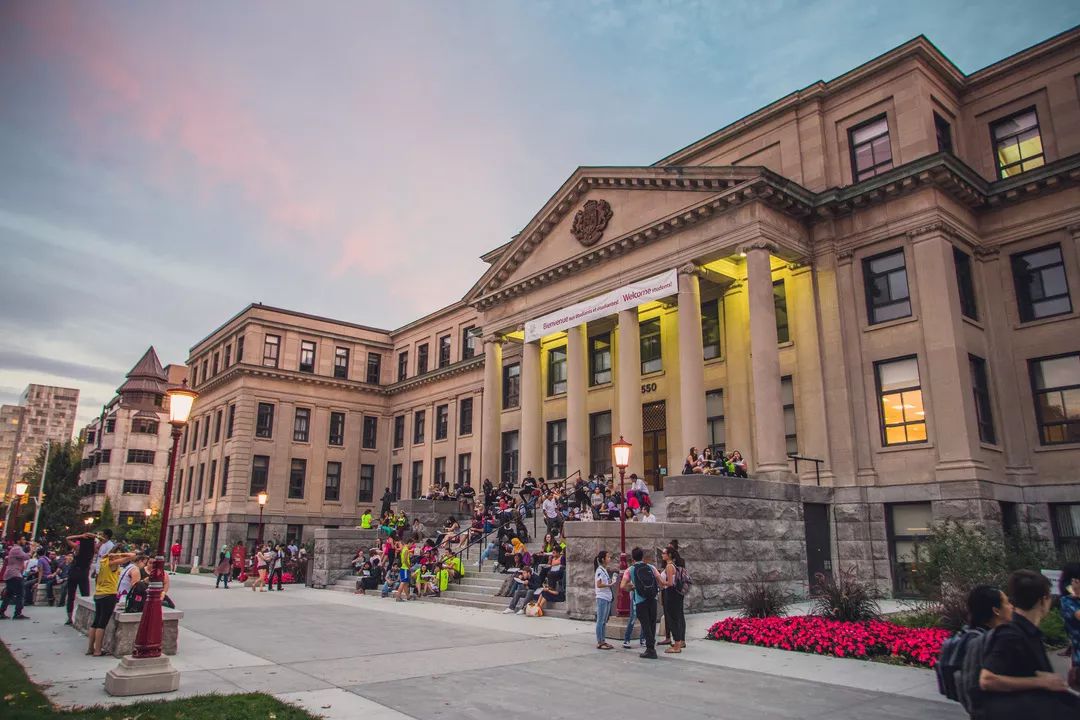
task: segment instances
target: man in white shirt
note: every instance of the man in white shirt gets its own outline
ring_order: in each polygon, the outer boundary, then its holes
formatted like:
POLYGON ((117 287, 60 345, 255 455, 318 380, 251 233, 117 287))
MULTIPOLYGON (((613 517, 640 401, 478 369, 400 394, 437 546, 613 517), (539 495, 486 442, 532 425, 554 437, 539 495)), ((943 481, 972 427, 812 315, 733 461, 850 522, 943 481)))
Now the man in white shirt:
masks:
POLYGON ((643 512, 639 517, 642 522, 653 523, 657 522, 655 515, 652 514, 650 508, 646 506, 643 508, 643 512))
POLYGON ((544 501, 542 505, 542 509, 545 517, 545 523, 549 532, 553 534, 556 532, 558 525, 558 517, 559 515, 557 503, 555 499, 555 494, 551 493, 544 501))

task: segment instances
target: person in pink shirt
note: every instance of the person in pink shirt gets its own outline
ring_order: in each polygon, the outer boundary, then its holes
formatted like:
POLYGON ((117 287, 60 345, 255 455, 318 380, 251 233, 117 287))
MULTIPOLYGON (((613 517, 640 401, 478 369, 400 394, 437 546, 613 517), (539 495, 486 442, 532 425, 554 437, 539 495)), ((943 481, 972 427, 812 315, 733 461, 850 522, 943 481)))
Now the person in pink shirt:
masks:
POLYGON ((23 575, 26 564, 30 557, 27 551, 18 544, 12 544, 4 559, 2 580, 6 583, 4 599, 0 604, 0 619, 7 619, 6 610, 9 604, 14 604, 15 608, 13 619, 30 619, 23 614, 24 598, 24 582, 23 575))

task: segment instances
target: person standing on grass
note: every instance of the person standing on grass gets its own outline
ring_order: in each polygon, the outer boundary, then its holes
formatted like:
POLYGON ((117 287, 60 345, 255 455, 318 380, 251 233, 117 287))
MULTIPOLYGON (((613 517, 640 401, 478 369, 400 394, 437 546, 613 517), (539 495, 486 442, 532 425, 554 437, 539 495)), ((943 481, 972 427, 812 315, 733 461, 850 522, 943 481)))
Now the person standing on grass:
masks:
POLYGON ((118 595, 120 575, 117 569, 135 557, 135 553, 112 553, 100 557, 96 581, 94 598, 95 612, 91 628, 88 632, 88 648, 86 654, 99 657, 103 655, 102 646, 105 630, 109 621, 112 617, 118 601, 118 595))
POLYGON ((657 617, 657 598, 660 588, 667 587, 654 565, 646 563, 644 550, 640 547, 634 547, 631 554, 633 563, 620 584, 623 590, 632 591, 632 600, 645 642, 645 650, 639 657, 647 659, 656 659, 655 640, 657 617))
POLYGON ((87 532, 66 537, 66 542, 74 550, 74 557, 69 571, 66 592, 66 601, 67 617, 65 625, 73 625, 72 620, 76 588, 82 597, 87 597, 90 593, 90 570, 94 557, 95 545, 98 539, 95 534, 87 532))
POLYGON ((611 589, 618 579, 618 573, 613 577, 608 571, 606 566, 608 561, 609 553, 605 550, 601 550, 594 560, 594 580, 596 600, 596 637, 598 649, 607 650, 615 649, 606 640, 606 625, 610 616, 613 598, 611 589))
POLYGON ((9 548, 4 558, 2 578, 5 584, 5 594, 0 606, 0 619, 7 619, 6 610, 9 604, 14 604, 15 608, 13 619, 29 619, 23 612, 25 598, 23 573, 31 556, 20 544, 14 543, 9 548))

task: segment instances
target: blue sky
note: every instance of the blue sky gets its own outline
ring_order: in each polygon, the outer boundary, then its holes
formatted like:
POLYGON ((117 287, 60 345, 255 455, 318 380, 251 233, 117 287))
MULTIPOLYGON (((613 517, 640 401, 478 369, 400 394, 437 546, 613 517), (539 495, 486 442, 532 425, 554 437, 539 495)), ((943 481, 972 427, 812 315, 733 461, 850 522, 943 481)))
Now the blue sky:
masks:
POLYGON ((13 402, 29 381, 82 388, 81 422, 94 415, 148 345, 156 345, 163 362, 182 362, 191 345, 252 300, 381 327, 395 327, 460 298, 484 269, 477 256, 511 238, 579 164, 646 165, 795 89, 838 75, 922 32, 968 73, 1080 23, 1080 2, 1053 2, 789 2, 782 0, 691 2, 467 2, 171 3, 7 0, 0 4, 0 369, 0 402, 13 402))

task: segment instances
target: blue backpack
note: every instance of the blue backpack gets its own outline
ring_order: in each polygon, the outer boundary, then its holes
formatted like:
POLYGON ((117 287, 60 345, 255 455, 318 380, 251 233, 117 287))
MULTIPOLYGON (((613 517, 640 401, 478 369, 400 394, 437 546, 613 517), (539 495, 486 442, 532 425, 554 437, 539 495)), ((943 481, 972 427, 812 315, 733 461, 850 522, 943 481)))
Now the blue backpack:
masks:
POLYGON ((962 702, 959 675, 963 667, 965 659, 972 641, 982 637, 986 632, 980 628, 970 628, 966 626, 943 643, 935 670, 939 689, 939 693, 954 701, 962 702))

